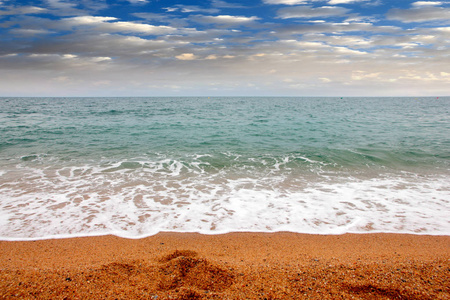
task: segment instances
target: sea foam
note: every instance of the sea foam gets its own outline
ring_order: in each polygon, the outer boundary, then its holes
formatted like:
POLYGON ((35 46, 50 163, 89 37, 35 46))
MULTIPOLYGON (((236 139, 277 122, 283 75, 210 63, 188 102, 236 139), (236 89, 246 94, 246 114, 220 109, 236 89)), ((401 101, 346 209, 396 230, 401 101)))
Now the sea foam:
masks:
POLYGON ((286 170, 280 170, 281 165, 277 163, 258 175, 253 169, 252 176, 243 176, 239 173, 230 174, 223 170, 205 173, 207 163, 203 162, 204 167, 168 159, 154 162, 118 162, 96 167, 88 165, 58 169, 21 167, 21 179, 14 178, 14 169, 4 175, 12 181, 4 182, 0 189, 2 221, 0 232, 1 239, 37 239, 41 238, 112 234, 124 237, 135 238, 152 235, 162 231, 195 232, 210 234, 243 231, 265 232, 286 231, 306 233, 325 234, 380 232, 394 232, 424 234, 449 234, 450 222, 447 217, 450 192, 446 176, 433 176, 425 177, 414 174, 384 174, 370 179, 347 175, 326 174, 286 176, 286 170))

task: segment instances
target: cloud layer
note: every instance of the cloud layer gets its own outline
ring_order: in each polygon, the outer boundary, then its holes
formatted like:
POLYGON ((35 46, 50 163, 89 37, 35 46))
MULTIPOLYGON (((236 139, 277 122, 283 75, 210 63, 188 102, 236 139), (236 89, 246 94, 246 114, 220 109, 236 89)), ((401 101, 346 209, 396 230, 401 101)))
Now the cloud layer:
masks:
POLYGON ((58 0, 34 1, 1 1, 0 9, 0 96, 91 96, 232 95, 341 96, 450 95, 450 3, 446 1, 413 1, 392 7, 376 1, 354 0, 258 0, 242 3, 214 0, 201 7, 197 2, 181 1, 169 6, 166 1, 136 0, 111 4, 105 1, 82 0, 78 2, 58 0))

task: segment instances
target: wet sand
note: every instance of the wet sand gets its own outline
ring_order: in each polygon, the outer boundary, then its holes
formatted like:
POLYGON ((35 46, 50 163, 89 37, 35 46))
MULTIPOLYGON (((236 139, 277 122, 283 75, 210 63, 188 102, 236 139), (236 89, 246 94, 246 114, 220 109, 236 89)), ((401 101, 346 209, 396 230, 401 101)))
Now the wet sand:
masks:
POLYGON ((290 233, 233 233, 221 235, 205 235, 186 233, 161 233, 151 237, 134 240, 108 236, 19 242, 0 241, 0 299, 43 299, 450 299, 450 236, 438 236, 386 234, 311 235, 290 233))

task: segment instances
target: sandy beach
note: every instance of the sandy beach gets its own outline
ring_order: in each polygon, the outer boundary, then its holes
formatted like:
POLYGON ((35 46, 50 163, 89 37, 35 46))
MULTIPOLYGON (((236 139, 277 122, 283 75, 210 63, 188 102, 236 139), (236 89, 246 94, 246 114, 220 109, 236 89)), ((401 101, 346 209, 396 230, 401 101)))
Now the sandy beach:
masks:
POLYGON ((134 240, 108 236, 18 242, 0 241, 0 298, 43 299, 450 299, 450 236, 383 234, 312 235, 289 233, 233 233, 221 235, 204 235, 192 233, 161 233, 147 238, 134 240))

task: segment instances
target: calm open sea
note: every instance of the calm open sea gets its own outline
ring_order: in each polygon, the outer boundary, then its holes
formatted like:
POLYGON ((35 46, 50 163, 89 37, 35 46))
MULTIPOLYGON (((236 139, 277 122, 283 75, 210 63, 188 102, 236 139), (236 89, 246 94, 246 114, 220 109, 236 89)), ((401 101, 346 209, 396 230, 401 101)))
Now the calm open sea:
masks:
POLYGON ((162 231, 197 232, 212 234, 234 231, 289 231, 307 233, 332 234, 348 232, 393 232, 450 235, 450 98, 214 98, 0 98, 0 239, 13 240, 112 234, 127 237, 143 237, 162 231))

